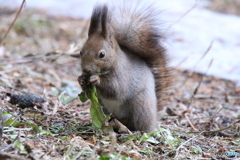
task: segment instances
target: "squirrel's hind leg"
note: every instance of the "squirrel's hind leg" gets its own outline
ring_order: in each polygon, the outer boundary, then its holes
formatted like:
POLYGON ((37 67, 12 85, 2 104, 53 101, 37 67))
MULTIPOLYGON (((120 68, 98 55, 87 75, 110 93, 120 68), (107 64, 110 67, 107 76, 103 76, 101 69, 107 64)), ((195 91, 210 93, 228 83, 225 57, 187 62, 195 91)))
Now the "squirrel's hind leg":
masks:
POLYGON ((129 103, 130 116, 127 118, 129 118, 128 123, 126 126, 132 131, 153 131, 157 126, 157 100, 155 96, 152 96, 152 94, 148 94, 147 92, 141 92, 135 97, 128 101, 129 103))

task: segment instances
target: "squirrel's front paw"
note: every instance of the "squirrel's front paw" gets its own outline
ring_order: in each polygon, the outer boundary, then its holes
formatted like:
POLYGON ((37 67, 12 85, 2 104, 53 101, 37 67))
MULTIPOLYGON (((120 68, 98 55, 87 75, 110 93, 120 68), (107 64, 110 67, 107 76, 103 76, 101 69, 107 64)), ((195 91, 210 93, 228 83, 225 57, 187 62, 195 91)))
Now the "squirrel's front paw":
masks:
POLYGON ((87 82, 87 78, 83 76, 79 76, 78 78, 78 82, 79 84, 83 89, 86 88, 87 82))
POLYGON ((93 85, 95 85, 95 86, 100 84, 100 79, 98 75, 92 75, 89 79, 89 83, 93 85))

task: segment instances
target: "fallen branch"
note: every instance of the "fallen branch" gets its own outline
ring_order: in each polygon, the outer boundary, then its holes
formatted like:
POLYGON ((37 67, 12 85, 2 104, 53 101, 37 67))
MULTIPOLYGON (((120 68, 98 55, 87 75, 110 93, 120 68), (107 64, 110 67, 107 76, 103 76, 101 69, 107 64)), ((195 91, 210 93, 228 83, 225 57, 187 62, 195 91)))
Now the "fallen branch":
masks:
POLYGON ((197 132, 199 131, 187 132, 188 133, 213 133, 220 132, 226 130, 230 128, 233 128, 235 124, 240 122, 240 118, 239 120, 237 120, 230 125, 224 128, 219 129, 217 130, 207 131, 197 132))
POLYGON ((21 5, 13 21, 7 31, 2 39, 1 45, 0 46, 2 46, 4 41, 9 33, 11 29, 15 23, 20 14, 20 12, 21 12, 23 7, 25 3, 25 0, 23 0, 21 5))

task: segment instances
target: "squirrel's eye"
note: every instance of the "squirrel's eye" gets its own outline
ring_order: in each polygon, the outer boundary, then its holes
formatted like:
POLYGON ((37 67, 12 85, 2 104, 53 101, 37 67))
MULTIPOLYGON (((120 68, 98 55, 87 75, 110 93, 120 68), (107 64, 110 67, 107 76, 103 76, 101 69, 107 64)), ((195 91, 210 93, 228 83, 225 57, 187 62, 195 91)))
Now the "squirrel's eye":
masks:
POLYGON ((101 51, 99 54, 99 58, 104 58, 105 56, 105 52, 101 51))

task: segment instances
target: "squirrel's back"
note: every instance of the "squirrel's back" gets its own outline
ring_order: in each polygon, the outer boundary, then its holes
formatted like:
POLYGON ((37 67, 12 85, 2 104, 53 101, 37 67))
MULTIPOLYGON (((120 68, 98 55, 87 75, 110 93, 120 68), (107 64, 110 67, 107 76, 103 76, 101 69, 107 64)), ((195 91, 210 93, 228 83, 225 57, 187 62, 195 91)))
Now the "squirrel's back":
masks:
POLYGON ((167 61, 168 59, 165 52, 165 48, 163 47, 162 42, 164 38, 163 34, 161 30, 161 21, 159 21, 159 16, 161 11, 154 7, 154 4, 147 4, 143 1, 130 0, 130 1, 124 0, 116 3, 114 2, 108 6, 108 19, 109 23, 114 31, 113 32, 118 43, 120 47, 127 49, 145 60, 151 69, 154 75, 156 92, 158 104, 158 110, 163 110, 163 102, 166 89, 170 86, 169 76, 169 70, 167 66, 167 61))

